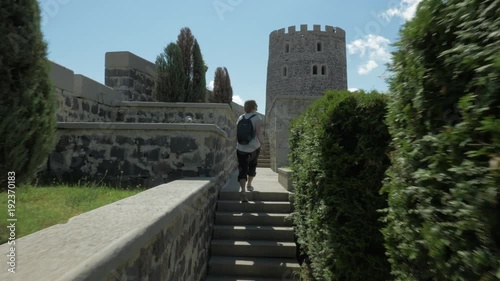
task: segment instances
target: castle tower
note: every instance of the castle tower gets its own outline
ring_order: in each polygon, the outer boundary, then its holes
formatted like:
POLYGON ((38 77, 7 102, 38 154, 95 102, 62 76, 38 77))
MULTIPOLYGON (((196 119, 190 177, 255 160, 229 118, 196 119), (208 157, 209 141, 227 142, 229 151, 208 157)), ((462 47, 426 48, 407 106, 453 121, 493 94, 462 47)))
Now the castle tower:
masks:
POLYGON ((289 150, 288 141, 289 134, 288 130, 290 122, 301 113, 315 100, 323 95, 325 91, 333 89, 342 90, 347 89, 347 77, 345 33, 344 29, 326 25, 323 30, 320 25, 313 25, 313 30, 308 30, 308 25, 301 25, 299 32, 294 25, 289 27, 286 32, 284 28, 270 32, 269 54, 266 91, 266 126, 270 144, 271 160, 271 167, 275 172, 277 168, 288 164, 288 154, 289 150))

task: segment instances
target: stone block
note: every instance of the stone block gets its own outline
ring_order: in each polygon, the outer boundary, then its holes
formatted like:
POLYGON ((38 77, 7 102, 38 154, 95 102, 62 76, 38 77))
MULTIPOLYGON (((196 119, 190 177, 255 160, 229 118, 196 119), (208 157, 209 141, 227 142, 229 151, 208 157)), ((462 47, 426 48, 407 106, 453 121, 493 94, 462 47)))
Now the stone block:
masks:
POLYGON ((156 68, 155 64, 140 57, 130 52, 124 51, 122 52, 107 52, 105 55, 105 65, 106 69, 135 69, 145 73, 154 77, 156 76, 156 68))
POLYGON ((72 92, 74 87, 73 83, 74 83, 73 79, 74 73, 73 71, 54 62, 50 62, 50 71, 49 76, 53 84, 56 88, 61 89, 65 91, 72 92))
POLYGON ((113 89, 82 75, 74 75, 74 86, 73 95, 91 100, 111 106, 115 105, 122 101, 121 94, 117 92, 113 89))

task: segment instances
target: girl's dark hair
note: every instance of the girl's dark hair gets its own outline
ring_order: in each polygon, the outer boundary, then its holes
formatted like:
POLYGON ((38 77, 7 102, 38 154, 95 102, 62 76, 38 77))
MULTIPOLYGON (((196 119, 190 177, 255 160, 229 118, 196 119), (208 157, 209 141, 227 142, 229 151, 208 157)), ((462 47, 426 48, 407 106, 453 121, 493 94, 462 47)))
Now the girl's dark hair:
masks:
POLYGON ((246 113, 250 113, 253 109, 257 110, 257 104, 255 100, 247 100, 246 102, 245 100, 244 106, 244 110, 246 113))

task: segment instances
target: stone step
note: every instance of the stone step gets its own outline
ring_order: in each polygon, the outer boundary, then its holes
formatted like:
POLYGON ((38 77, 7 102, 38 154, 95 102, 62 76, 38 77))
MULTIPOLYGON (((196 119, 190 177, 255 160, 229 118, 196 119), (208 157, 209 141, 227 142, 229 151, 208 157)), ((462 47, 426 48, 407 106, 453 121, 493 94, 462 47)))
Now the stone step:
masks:
MULTIPOLYGON (((288 279, 282 279, 286 276, 293 276, 293 272, 299 272, 300 266, 295 259, 277 258, 260 258, 238 257, 230 257, 212 256, 209 262, 209 271, 212 278, 216 276, 242 276, 255 277, 278 278, 282 278, 279 280, 290 280, 288 279)), ((221 280, 219 279, 211 279, 214 280, 221 280)))
POLYGON ((265 159, 267 158, 265 158, 261 159, 263 158, 259 158, 258 161, 258 163, 270 163, 270 158, 265 159))
MULTIPOLYGON (((256 201, 284 201, 289 202, 289 194, 283 188, 284 192, 265 192, 255 191, 247 193, 249 200, 256 201)), ((233 191, 224 191, 224 190, 219 193, 219 200, 229 200, 240 201, 240 193, 233 191)), ((257 189, 259 187, 254 187, 257 189)))
POLYGON ((289 214, 275 213, 260 213, 238 212, 216 212, 215 224, 220 225, 243 225, 266 226, 292 226, 293 223, 290 217, 289 219, 289 214))
POLYGON ((279 241, 283 241, 290 242, 294 241, 294 233, 292 227, 259 226, 245 226, 223 225, 214 225, 214 239, 227 239, 250 240, 256 240, 279 241))
MULTIPOLYGON (((208 276, 206 280, 204 281, 281 281, 285 280, 281 278, 271 278, 251 277, 244 277, 224 276, 208 276)), ((294 280, 292 279, 285 279, 288 280, 294 280)))
POLYGON ((253 257, 266 257, 270 258, 274 257, 289 258, 295 258, 296 254, 296 244, 293 242, 271 241, 253 240, 242 241, 236 240, 212 240, 211 247, 211 254, 215 256, 233 256, 237 253, 238 256, 253 257))
POLYGON ((244 212, 258 212, 281 213, 291 213, 291 206, 290 202, 282 201, 278 201, 274 202, 270 201, 250 201, 247 203, 243 203, 239 201, 229 200, 219 200, 217 204, 217 211, 244 212))
POLYGON ((271 165, 269 164, 261 164, 257 166, 260 168, 271 168, 271 165))

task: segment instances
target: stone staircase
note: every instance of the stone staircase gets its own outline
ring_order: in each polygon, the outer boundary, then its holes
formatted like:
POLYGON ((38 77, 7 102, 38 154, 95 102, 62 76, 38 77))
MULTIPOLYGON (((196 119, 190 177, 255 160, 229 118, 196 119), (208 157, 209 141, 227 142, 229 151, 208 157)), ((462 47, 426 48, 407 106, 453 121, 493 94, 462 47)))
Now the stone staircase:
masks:
POLYGON ((288 217, 291 211, 291 205, 289 201, 289 193, 278 184, 277 180, 269 181, 265 180, 264 171, 270 175, 276 174, 269 169, 258 168, 257 175, 254 181, 255 190, 249 197, 249 203, 240 203, 236 179, 231 187, 222 190, 218 201, 213 238, 211 245, 211 257, 209 261, 209 269, 206 281, 271 281, 292 280, 291 276, 300 270, 296 257, 296 247, 292 225, 292 221, 288 217), (258 182, 259 176, 262 181, 258 182))
POLYGON ((271 167, 270 156, 270 150, 269 141, 267 137, 264 137, 264 142, 261 147, 261 150, 259 156, 257 167, 265 168, 269 168, 271 167))

